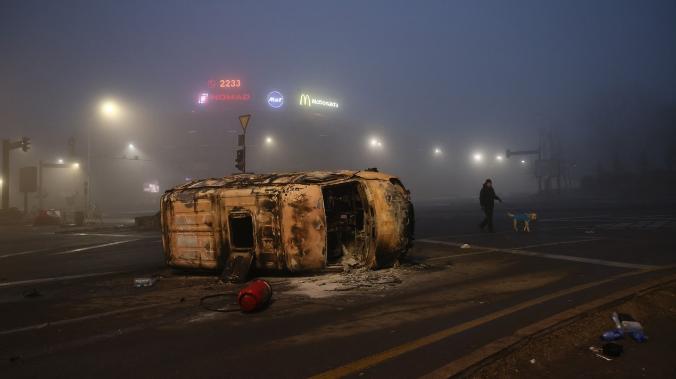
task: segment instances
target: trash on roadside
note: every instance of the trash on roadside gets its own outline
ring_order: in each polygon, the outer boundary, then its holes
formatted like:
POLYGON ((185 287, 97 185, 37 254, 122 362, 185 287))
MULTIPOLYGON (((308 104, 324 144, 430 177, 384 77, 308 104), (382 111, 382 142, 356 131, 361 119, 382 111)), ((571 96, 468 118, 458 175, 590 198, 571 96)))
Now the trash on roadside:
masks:
POLYGON ((626 333, 628 335, 637 342, 645 342, 649 339, 644 333, 642 325, 631 316, 627 314, 613 312, 611 316, 616 328, 605 332, 600 337, 605 341, 614 341, 623 338, 626 333))
POLYGON ((629 334, 635 341, 640 342, 646 342, 648 338, 644 333, 643 329, 642 324, 634 319, 631 315, 627 314, 619 313, 621 314, 614 313, 613 316, 614 320, 617 319, 622 328, 624 332, 629 334))
POLYGON ((243 312, 251 312, 262 309, 269 304, 272 294, 272 289, 270 285, 266 280, 258 279, 253 281, 238 293, 237 300, 243 312))
POLYGON ((144 277, 142 278, 135 278, 134 281, 134 287, 139 288, 144 287, 148 287, 152 286, 156 283, 157 279, 152 277, 144 277))
POLYGON ((26 291, 23 293, 23 297, 28 298, 34 298, 42 296, 42 295, 39 290, 38 290, 34 288, 33 289, 26 291))
POLYGON ((619 344, 611 342, 607 343, 602 346, 603 355, 610 357, 619 357, 623 352, 623 346, 619 344))
POLYGON ((603 349, 599 347, 595 346, 591 346, 590 345, 589 350, 593 352, 595 356, 601 359, 608 361, 612 361, 612 359, 602 354, 603 353, 603 349))
POLYGON ((471 246, 469 244, 465 243, 461 245, 460 248, 463 249, 469 249, 471 246))
POLYGON ((613 329, 608 331, 607 331, 602 334, 601 337, 604 341, 615 341, 615 340, 623 338, 624 334, 622 330, 623 329, 613 329))

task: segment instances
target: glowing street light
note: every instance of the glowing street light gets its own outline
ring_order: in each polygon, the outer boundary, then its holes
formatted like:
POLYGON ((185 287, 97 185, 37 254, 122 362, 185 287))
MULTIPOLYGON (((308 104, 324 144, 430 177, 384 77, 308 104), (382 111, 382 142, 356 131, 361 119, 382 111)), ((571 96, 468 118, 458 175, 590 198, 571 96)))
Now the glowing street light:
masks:
POLYGON ((118 104, 113 100, 107 99, 109 100, 104 100, 100 105, 100 111, 103 116, 107 118, 113 118, 117 117, 120 113, 120 108, 118 104))
POLYGON ((61 158, 60 157, 57 161, 58 164, 64 164, 64 160, 61 158))
POLYGON ((131 150, 135 150, 135 145, 133 143, 129 143, 128 145, 128 149, 131 150))
POLYGON ((473 156, 473 160, 478 163, 479 162, 483 161, 483 155, 480 153, 474 153, 473 156))
POLYGON ((77 163, 73 163, 72 166, 73 169, 78 169, 80 168, 80 164, 76 162, 77 163))
POLYGON ((272 146, 274 143, 274 139, 270 136, 266 136, 264 141, 266 146, 272 146))
POLYGON ((383 144, 381 140, 375 137, 371 137, 369 141, 369 146, 373 149, 378 149, 382 148, 383 144))
POLYGON ((526 160, 522 160, 519 162, 523 165, 527 164, 526 163, 526 160))
POLYGON ((439 156, 442 155, 443 152, 441 148, 437 147, 435 147, 433 151, 433 152, 435 156, 439 156))
POLYGON ((503 156, 501 155, 497 155, 496 157, 496 161, 500 162, 503 161, 503 156))

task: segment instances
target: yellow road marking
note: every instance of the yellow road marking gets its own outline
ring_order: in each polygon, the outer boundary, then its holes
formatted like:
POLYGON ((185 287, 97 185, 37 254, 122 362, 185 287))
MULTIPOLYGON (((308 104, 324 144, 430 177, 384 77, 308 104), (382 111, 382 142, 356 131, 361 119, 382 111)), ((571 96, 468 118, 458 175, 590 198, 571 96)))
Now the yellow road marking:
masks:
POLYGON ((440 331, 429 335, 363 358, 347 364, 316 375, 311 377, 313 379, 326 379, 341 378, 358 372, 404 354, 432 344, 454 335, 509 315, 530 307, 567 295, 627 277, 634 276, 662 269, 673 267, 673 265, 659 269, 634 271, 621 274, 605 279, 593 282, 578 285, 567 289, 554 292, 498 311, 478 318, 440 331))

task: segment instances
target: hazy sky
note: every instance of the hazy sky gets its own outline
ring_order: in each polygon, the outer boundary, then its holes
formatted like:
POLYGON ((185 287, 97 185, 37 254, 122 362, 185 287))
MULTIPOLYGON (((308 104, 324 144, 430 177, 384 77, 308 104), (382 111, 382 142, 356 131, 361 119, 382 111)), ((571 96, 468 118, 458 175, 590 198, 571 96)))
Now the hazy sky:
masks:
POLYGON ((625 1, 333 1, 4 1, 0 2, 0 124, 4 135, 31 134, 38 146, 90 123, 93 105, 103 95, 116 94, 144 111, 147 116, 191 108, 194 95, 207 78, 219 75, 237 75, 270 86, 312 87, 341 99, 343 116, 400 136, 412 135, 422 141, 485 145, 498 148, 531 146, 539 127, 555 128, 565 141, 581 137, 589 126, 588 112, 601 98, 635 92, 655 106, 672 106, 676 100, 676 1, 625 1))

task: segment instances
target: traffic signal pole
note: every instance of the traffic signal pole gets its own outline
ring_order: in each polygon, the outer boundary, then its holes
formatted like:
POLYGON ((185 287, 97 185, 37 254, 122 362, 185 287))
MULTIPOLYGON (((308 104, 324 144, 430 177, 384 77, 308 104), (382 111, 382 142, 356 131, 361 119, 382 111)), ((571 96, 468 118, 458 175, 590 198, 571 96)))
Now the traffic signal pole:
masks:
POLYGON ((2 190, 2 209, 5 210, 9 208, 9 200, 10 178, 9 172, 10 166, 9 158, 10 146, 10 140, 2 140, 2 177, 3 181, 2 190))
POLYGON ((13 142, 5 138, 2 142, 2 176, 3 180, 2 197, 2 209, 5 210, 9 209, 10 176, 10 150, 21 148, 25 152, 30 149, 30 138, 22 137, 22 140, 13 142))

